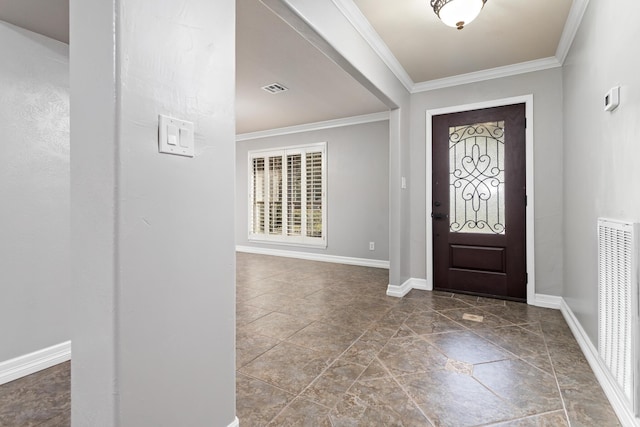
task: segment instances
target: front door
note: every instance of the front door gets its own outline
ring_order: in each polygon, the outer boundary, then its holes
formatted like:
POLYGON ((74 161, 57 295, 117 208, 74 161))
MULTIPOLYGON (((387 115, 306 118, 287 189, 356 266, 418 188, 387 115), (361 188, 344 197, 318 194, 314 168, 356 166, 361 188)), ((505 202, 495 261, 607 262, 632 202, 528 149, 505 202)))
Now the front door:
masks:
POLYGON ((432 205, 433 239, 434 289, 524 301, 526 297, 526 210, 525 103, 435 116, 432 123, 433 137, 433 194, 432 205))

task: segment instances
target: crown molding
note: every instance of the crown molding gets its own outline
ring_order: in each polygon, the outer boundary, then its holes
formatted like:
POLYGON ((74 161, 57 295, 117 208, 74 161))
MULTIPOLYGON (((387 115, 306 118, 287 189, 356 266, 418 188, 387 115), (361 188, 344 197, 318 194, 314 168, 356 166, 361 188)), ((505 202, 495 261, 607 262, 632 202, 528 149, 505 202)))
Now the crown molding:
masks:
POLYGON ((325 121, 305 124, 254 132, 239 134, 236 135, 236 142, 283 135, 326 129, 344 126, 356 125, 380 121, 389 120, 389 111, 382 112, 325 121))
POLYGON ((572 5, 563 30, 555 55, 559 62, 563 64, 578 30, 585 12, 588 6, 589 0, 573 0, 572 5))
POLYGON ((537 71, 559 67, 562 65, 555 56, 546 58, 535 60, 474 72, 417 83, 413 87, 411 93, 416 93, 477 82, 537 71))
POLYGON ((585 13, 589 0, 573 0, 572 5, 554 56, 470 73, 415 83, 408 74, 357 6, 352 0, 332 0, 335 5, 367 42, 410 93, 416 93, 465 84, 472 83, 558 67, 562 66, 585 13))
POLYGON ((382 60, 406 89, 411 92, 414 83, 412 79, 393 54, 355 3, 351 0, 332 0, 335 5, 382 60))

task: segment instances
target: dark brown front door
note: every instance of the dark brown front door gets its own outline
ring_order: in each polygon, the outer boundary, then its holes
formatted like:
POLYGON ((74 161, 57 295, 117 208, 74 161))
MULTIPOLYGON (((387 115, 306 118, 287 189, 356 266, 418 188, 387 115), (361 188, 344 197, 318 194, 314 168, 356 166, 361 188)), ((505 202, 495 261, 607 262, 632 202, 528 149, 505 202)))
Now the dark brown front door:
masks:
POLYGON ((434 289, 520 300, 526 300, 526 176, 525 145, 525 103, 492 108, 433 116, 433 198, 432 202, 434 283, 434 289))

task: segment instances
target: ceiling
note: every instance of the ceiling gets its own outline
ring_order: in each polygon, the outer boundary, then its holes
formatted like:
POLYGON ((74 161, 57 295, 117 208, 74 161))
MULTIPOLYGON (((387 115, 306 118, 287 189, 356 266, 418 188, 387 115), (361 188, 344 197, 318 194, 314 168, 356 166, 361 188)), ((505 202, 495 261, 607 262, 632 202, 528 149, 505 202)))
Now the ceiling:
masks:
MULTIPOLYGON (((488 0, 479 17, 460 31, 446 26, 440 22, 429 5, 429 0, 332 0, 348 17, 410 91, 428 88, 430 83, 517 64, 549 60, 557 62, 559 46, 566 43, 566 27, 572 7, 572 0, 488 0)), ((237 0, 236 99, 236 131, 241 134, 386 111, 387 107, 349 75, 321 53, 258 0, 237 0), (261 87, 276 82, 290 89, 278 94, 266 93, 261 87)), ((68 0, 0 0, 0 19, 46 36, 68 43, 69 9, 68 0)))
POLYGON ((386 106, 337 65, 331 61, 288 25, 257 0, 236 0, 237 17, 236 44, 236 129, 238 134, 373 113, 387 110, 386 106), (275 82, 280 83, 290 90, 277 94, 270 94, 260 88, 275 82))
POLYGON ((488 0, 477 19, 460 30, 445 26, 434 13, 427 0, 393 0, 393 8, 384 7, 382 0, 353 0, 364 16, 387 46, 414 83, 428 81, 550 57, 555 55, 572 3, 570 0, 488 0))

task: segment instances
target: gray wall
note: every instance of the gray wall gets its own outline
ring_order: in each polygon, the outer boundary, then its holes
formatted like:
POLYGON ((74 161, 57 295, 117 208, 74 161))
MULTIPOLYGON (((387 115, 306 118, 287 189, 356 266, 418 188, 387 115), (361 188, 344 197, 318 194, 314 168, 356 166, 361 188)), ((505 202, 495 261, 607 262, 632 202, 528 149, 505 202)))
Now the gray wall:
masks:
POLYGON ((389 128, 388 121, 377 122, 236 142, 236 245, 263 247, 286 250, 389 261, 389 128), (248 151, 253 150, 305 144, 327 141, 327 207, 327 249, 322 249, 260 244, 247 241, 248 227, 248 151), (370 240, 376 242, 375 251, 368 250, 370 240))
POLYGON ((71 235, 74 308, 72 382, 72 425, 77 426, 229 426, 235 419, 235 286, 234 215, 235 122, 234 101, 235 2, 231 0, 133 1, 84 0, 71 2, 71 146, 71 235), (158 117, 160 113, 195 122, 195 158, 158 154, 158 117))
POLYGON ((637 43, 640 39, 640 31, 637 25, 620 25, 640 15, 640 3, 634 0, 619 0, 612 2, 601 0, 591 0, 563 68, 564 86, 564 192, 565 196, 564 229, 565 251, 564 297, 592 341, 597 345, 597 247, 596 222, 598 217, 603 217, 640 222, 640 168, 637 163, 640 157, 640 59, 637 54, 637 43), (620 106, 613 112, 603 112, 604 94, 614 85, 620 85, 620 106))
POLYGON ((2 132, 0 147, 0 294, 0 362, 70 340, 69 206, 69 65, 67 45, 10 25, 0 21, 0 50, 3 56, 0 62, 0 128, 2 132))
POLYGON ((411 276, 418 278, 426 278, 426 222, 427 218, 426 203, 426 110, 486 101, 528 94, 533 94, 534 114, 535 233, 536 293, 560 296, 562 292, 563 249, 562 232, 562 202, 563 198, 562 181, 563 176, 562 149, 562 72, 560 68, 552 69, 415 94, 412 98, 411 173, 409 185, 411 196, 411 276))

